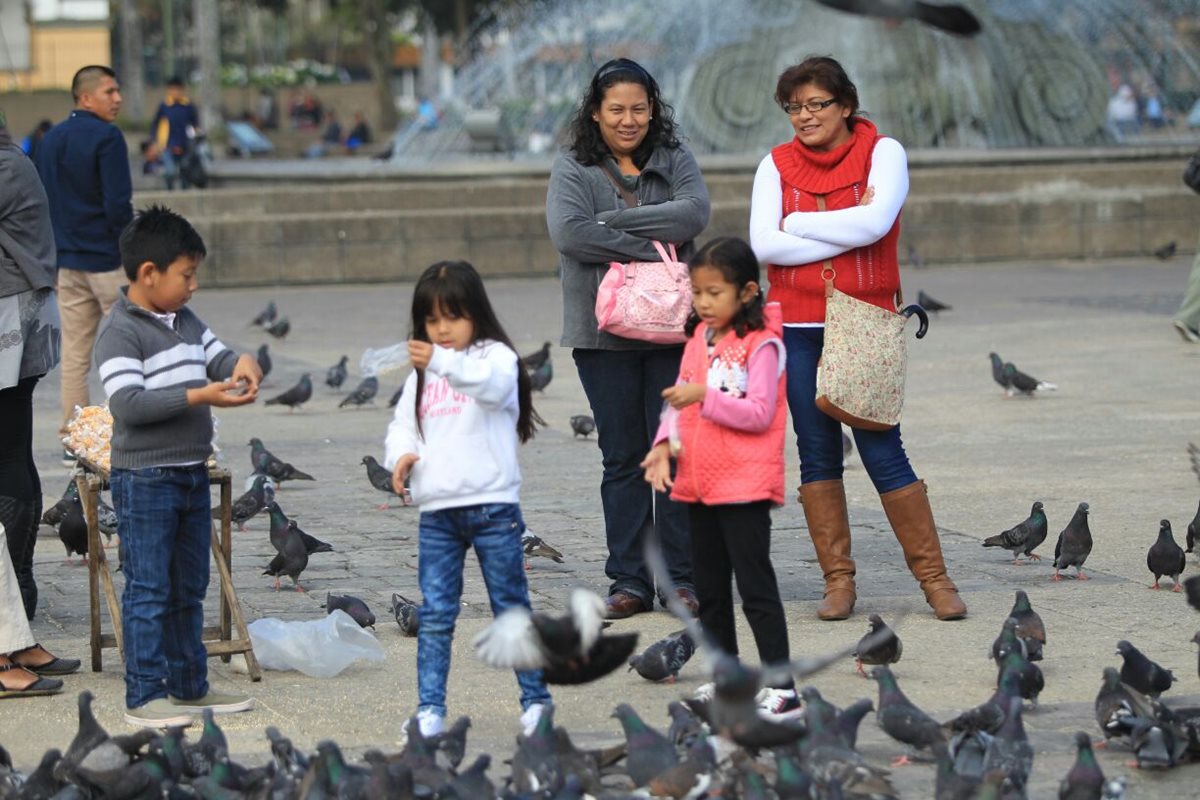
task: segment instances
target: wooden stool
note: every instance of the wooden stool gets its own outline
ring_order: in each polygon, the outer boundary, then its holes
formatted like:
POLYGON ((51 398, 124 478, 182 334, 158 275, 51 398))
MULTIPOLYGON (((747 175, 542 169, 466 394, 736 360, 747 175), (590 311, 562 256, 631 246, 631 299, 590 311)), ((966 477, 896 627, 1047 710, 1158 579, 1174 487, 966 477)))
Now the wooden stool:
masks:
MULTIPOLYGON (((92 465, 85 465, 86 471, 77 476, 76 480, 88 529, 88 547, 91 663, 93 671, 102 671, 102 649, 116 647, 123 662, 124 656, 121 608, 107 558, 101 543, 98 522, 98 502, 104 480, 99 469, 92 465), (100 596, 102 590, 113 628, 113 633, 102 633, 100 596)), ((209 470, 209 480, 220 484, 220 526, 213 524, 211 544, 218 575, 219 593, 219 623, 202 629, 208 657, 220 657, 228 664, 233 653, 244 653, 251 681, 261 681, 261 671, 253 652, 251 639, 243 617, 231 576, 231 515, 232 485, 230 471, 215 466, 209 470), (232 636, 235 625, 238 638, 232 636)))

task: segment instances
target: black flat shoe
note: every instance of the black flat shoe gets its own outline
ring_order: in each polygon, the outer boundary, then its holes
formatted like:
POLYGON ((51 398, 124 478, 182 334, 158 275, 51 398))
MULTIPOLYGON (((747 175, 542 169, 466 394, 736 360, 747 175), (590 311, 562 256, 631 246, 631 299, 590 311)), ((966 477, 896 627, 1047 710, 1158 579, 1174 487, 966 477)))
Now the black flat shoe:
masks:
MULTIPOLYGON (((63 681, 39 676, 38 680, 22 689, 10 688, 0 680, 0 699, 4 699, 16 697, 43 696, 56 694, 61 692, 63 688, 63 681)), ((14 663, 6 665, 0 666, 0 673, 16 669, 25 669, 14 663)))
POLYGON ((56 676, 72 674, 78 671, 81 666, 81 661, 77 659, 65 659, 52 656, 52 661, 37 666, 22 664, 16 658, 21 654, 39 648, 48 655, 52 655, 37 643, 31 647, 16 651, 10 654, 13 663, 41 676, 56 676))

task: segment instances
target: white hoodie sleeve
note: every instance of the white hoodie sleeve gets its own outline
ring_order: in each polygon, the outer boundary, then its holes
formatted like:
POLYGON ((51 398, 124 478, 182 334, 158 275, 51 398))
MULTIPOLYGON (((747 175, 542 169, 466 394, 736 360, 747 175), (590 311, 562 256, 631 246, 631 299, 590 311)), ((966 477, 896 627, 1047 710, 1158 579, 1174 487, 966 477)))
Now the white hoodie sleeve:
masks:
POLYGON ((507 346, 494 342, 490 342, 482 348, 472 347, 465 351, 457 351, 435 345, 428 369, 433 374, 446 378, 451 387, 473 398, 482 408, 495 409, 502 408, 515 397, 519 369, 517 354, 507 346))
POLYGON ((419 438, 417 433, 414 395, 416 391, 416 372, 412 370, 406 380, 402 394, 395 408, 393 419, 388 427, 385 442, 385 454, 384 465, 389 471, 393 470, 400 457, 408 453, 419 454, 419 438))

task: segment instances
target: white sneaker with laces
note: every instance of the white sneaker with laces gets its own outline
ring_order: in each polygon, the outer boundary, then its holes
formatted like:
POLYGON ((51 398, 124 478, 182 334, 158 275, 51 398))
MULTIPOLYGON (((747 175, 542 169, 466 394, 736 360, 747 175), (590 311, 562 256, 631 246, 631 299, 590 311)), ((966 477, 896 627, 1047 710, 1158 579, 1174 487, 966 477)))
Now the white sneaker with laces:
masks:
POLYGON ((520 718, 520 722, 523 731, 523 735, 527 737, 533 734, 541 718, 545 705, 541 703, 533 703, 522 714, 520 718))
POLYGON ((778 689, 767 687, 760 691, 756 698, 760 717, 777 722, 794 719, 802 715, 803 710, 798 697, 794 689, 778 689))

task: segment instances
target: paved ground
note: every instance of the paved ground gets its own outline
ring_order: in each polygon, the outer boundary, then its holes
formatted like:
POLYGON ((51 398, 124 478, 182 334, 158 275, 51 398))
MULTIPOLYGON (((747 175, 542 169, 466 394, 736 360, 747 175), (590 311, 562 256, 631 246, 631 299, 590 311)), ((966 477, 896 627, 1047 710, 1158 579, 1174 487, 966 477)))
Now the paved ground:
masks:
MULTIPOLYGON (((1102 665, 1117 664, 1115 642, 1127 637, 1178 674, 1175 702, 1200 702, 1194 646, 1188 643, 1200 619, 1178 594, 1149 591, 1143 556, 1164 516, 1183 534, 1200 494, 1184 446, 1200 438, 1200 347, 1183 345, 1168 324, 1187 276, 1188 263, 1132 262, 982 266, 906 273, 908 294, 922 288, 955 307, 934 320, 928 339, 912 345, 904 431, 909 454, 930 489, 948 562, 972 613, 964 623, 933 621, 908 573, 862 467, 854 461, 846 475, 860 582, 859 614, 844 624, 817 623, 813 615, 822 584, 798 505, 776 511, 774 553, 796 652, 814 652, 853 642, 863 633, 867 613, 908 614, 900 629, 906 652, 896 671, 907 695, 942 719, 989 696, 996 675, 987 652, 1018 587, 1026 589, 1049 627, 1045 694, 1025 722, 1037 750, 1031 796, 1049 797, 1072 760, 1071 733, 1081 729, 1098 735, 1092 707, 1102 665), (1014 567, 979 540, 1023 519, 1035 498, 1044 501, 1054 536, 1080 502, 1089 501, 1096 548, 1087 566, 1094 581, 1051 583, 1048 565, 1014 567), (1061 387, 1054 396, 1007 400, 989 378, 989 349, 1061 387)), ((385 611, 392 591, 416 592, 415 511, 374 509, 380 497, 366 482, 360 459, 380 452, 388 414, 383 407, 338 411, 339 396, 319 384, 311 404, 299 414, 259 405, 220 414, 220 445, 239 485, 248 471, 246 439, 258 434, 277 454, 318 476, 317 483, 285 486, 278 499, 306 530, 334 544, 335 552, 314 557, 304 579, 312 593, 274 592, 260 572, 271 554, 262 519, 234 539, 234 577, 248 618, 315 619, 326 592, 359 594, 374 607, 386 662, 357 664, 329 681, 273 671, 256 685, 212 660, 213 684, 256 696, 259 709, 224 722, 235 756, 257 761, 267 753, 263 727, 275 724, 304 748, 331 737, 355 754, 370 746, 394 749, 402 721, 415 708, 415 640, 403 638, 385 611)), ((523 505, 530 528, 567 553, 564 565, 538 560, 529 574, 536 607, 555 608, 575 584, 602 590, 604 548, 598 492, 600 460, 595 442, 572 439, 566 420, 587 408, 568 351, 556 348, 554 381, 537 404, 551 426, 522 450, 523 505)), ((397 340, 405 334, 410 286, 200 291, 193 306, 229 344, 250 350, 264 338, 245 324, 270 297, 293 322, 292 335, 274 350, 273 388, 280 392, 308 369, 318 380, 338 357, 397 340)), ((476 662, 467 644, 487 619, 486 598, 477 569, 470 563, 450 689, 451 713, 473 716, 471 750, 509 751, 518 713, 515 681, 476 662)), ((74 730, 75 692, 91 688, 101 723, 120 731, 124 682, 111 649, 103 672, 74 675, 60 697, 5 701, 1 740, 19 764, 32 767, 45 747, 66 747, 74 730)), ((558 690, 559 720, 582 742, 612 741, 620 728, 609 716, 615 703, 628 700, 653 723, 665 726, 665 703, 705 680, 697 657, 674 686, 651 685, 623 672, 584 688, 558 690)), ((66 564, 54 533, 44 527, 35 567, 44 596, 34 633, 58 654, 84 657, 87 651, 86 571, 66 564)), ((558 286, 553 280, 491 282, 495 303, 523 352, 559 334, 558 286)), ((53 437, 58 383, 52 375, 36 393, 36 446, 49 503, 66 482, 53 437)), ((839 706, 876 693, 847 663, 817 677, 815 684, 839 706)), ((1169 774, 1132 776, 1133 796, 1195 795, 1196 766, 1169 774)), ((909 797, 931 796, 932 770, 920 765, 895 771, 894 780, 909 797)), ((678 626, 661 611, 618 624, 620 630, 640 630, 647 644, 678 626)), ((899 749, 868 720, 860 742, 870 760, 884 765, 899 749)), ((1127 772, 1122 753, 1100 756, 1108 774, 1127 772)), ((383 382, 381 401, 399 385, 399 377, 383 382)))

